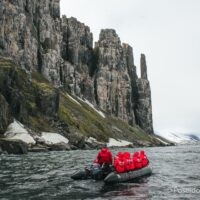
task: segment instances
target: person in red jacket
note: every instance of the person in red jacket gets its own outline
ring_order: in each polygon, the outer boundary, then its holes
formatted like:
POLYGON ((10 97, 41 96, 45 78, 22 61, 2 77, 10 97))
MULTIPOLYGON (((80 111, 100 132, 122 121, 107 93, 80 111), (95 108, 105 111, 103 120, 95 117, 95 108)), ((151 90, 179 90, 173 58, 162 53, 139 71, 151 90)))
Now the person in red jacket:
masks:
POLYGON ((130 164, 129 166, 130 162, 129 163, 130 159, 130 153, 126 151, 124 153, 124 159, 125 171, 129 171, 130 169, 130 164))
POLYGON ((126 157, 125 164, 125 170, 128 171, 136 169, 135 168, 135 166, 132 158, 131 157, 129 152, 125 152, 125 159, 126 157))
POLYGON ((114 164, 113 162, 114 167, 117 172, 121 173, 125 171, 125 166, 124 157, 124 153, 122 152, 118 152, 118 153, 114 158, 114 164))
POLYGON ((118 154, 114 156, 113 165, 115 168, 116 166, 119 161, 119 159, 120 155, 118 155, 122 152, 118 152, 118 154))
POLYGON ((142 161, 142 166, 144 167, 148 165, 149 161, 147 158, 147 157, 144 150, 141 150, 140 153, 140 157, 142 161))
POLYGON ((112 154, 109 149, 108 149, 106 144, 104 144, 98 153, 96 159, 92 162, 99 164, 103 174, 101 175, 104 176, 111 172, 113 169, 111 165, 112 163, 112 154))
POLYGON ((100 151, 99 151, 97 156, 94 162, 95 163, 97 163, 101 165, 104 164, 112 164, 112 154, 107 147, 107 146, 108 145, 104 144, 100 151))
POLYGON ((133 158, 134 165, 136 169, 138 169, 142 168, 142 160, 141 160, 139 152, 136 151, 133 155, 132 160, 133 158))

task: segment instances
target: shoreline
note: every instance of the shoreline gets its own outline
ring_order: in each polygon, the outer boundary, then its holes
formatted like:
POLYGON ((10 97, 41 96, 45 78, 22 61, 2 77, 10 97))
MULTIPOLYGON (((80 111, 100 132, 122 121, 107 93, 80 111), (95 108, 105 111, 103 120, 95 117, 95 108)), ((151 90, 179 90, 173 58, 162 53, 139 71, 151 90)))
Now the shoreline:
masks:
MULTIPOLYGON (((2 139, 1 137, 0 142, 0 155, 4 154, 8 155, 9 154, 18 154, 18 155, 22 154, 35 153, 41 152, 60 151, 76 151, 81 150, 85 151, 90 150, 99 150, 101 147, 101 145, 91 146, 88 145, 82 148, 79 148, 75 146, 69 144, 67 149, 63 144, 52 145, 50 146, 39 145, 29 146, 25 143, 19 140, 14 140, 2 139)), ((132 146, 134 145, 122 146, 112 146, 108 148, 112 150, 118 149, 129 148, 129 149, 136 148, 140 148, 159 147, 164 147, 177 146, 173 143, 169 143, 171 144, 160 144, 142 145, 138 145, 132 146)))

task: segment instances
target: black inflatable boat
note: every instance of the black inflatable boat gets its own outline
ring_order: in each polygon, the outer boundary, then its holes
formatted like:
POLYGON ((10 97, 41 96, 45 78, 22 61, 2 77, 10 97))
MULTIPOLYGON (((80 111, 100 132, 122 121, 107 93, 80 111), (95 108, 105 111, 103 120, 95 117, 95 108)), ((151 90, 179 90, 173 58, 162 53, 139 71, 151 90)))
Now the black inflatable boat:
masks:
POLYGON ((115 183, 132 181, 135 179, 142 178, 140 177, 151 175, 152 171, 151 167, 149 165, 140 169, 135 170, 127 172, 121 173, 117 173, 116 171, 112 171, 104 170, 98 165, 91 165, 90 167, 86 167, 84 170, 80 170, 74 173, 71 177, 71 178, 76 180, 85 179, 91 179, 100 180, 104 180, 105 183, 111 184, 115 183))
POLYGON ((152 170, 150 166, 145 166, 147 167, 143 167, 143 168, 131 171, 122 173, 112 172, 107 175, 104 180, 105 183, 116 183, 123 182, 134 181, 132 180, 140 178, 146 176, 147 176, 152 174, 152 170))
POLYGON ((112 172, 110 166, 101 166, 98 164, 92 164, 91 166, 87 167, 86 166, 84 170, 79 170, 72 175, 71 178, 75 180, 81 180, 88 179, 103 180, 108 174, 112 172))

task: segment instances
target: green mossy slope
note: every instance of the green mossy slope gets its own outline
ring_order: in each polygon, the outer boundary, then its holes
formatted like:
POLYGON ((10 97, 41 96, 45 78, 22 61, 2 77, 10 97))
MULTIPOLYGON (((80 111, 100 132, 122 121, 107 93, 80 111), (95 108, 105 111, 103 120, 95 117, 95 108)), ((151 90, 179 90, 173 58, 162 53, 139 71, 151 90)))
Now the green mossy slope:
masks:
POLYGON ((49 131, 54 129, 49 124, 49 118, 50 116, 46 116, 45 113, 41 112, 41 106, 39 100, 44 96, 49 97, 47 96, 54 92, 54 88, 50 85, 48 81, 42 77, 39 73, 34 71, 31 75, 26 73, 26 71, 22 69, 15 64, 11 60, 7 60, 4 58, 0 58, 0 92, 5 98, 9 104, 11 108, 13 116, 17 119, 23 123, 36 130, 49 131))
POLYGON ((73 97, 79 104, 74 101, 65 93, 61 91, 60 97, 59 118, 66 122, 69 126, 69 130, 77 131, 88 137, 93 137, 101 141, 108 141, 109 138, 113 138, 127 140, 132 142, 136 145, 148 145, 159 144, 159 143, 154 136, 147 134, 141 129, 138 127, 132 127, 123 121, 117 118, 113 118, 109 117, 104 118, 97 112, 86 103, 80 100, 75 97, 73 97))

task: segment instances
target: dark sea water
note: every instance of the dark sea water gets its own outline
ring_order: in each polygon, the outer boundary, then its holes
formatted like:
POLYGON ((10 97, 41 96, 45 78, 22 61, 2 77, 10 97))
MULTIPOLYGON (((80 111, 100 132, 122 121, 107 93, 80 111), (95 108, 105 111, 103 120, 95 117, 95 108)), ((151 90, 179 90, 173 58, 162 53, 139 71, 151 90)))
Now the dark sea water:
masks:
MULTIPOLYGON (((77 170, 90 163, 95 157, 97 150, 87 151, 77 150, 79 151, 59 152, 35 153, 30 153, 27 155, 20 156, 12 155, 0 155, 0 199, 58 199, 65 199, 69 200, 74 199, 113 199, 117 200, 130 199, 153 199, 157 200, 164 199, 200 199, 200 145, 180 145, 182 146, 168 147, 163 147, 145 148, 147 154, 151 162, 151 165, 153 169, 153 174, 149 177, 144 178, 137 182, 118 184, 110 186, 106 185, 101 181, 87 180, 75 181, 70 178, 70 175, 77 170)), ((112 150, 113 154, 117 152, 117 150, 112 150)), ((127 149, 133 152, 135 149, 127 149)))

